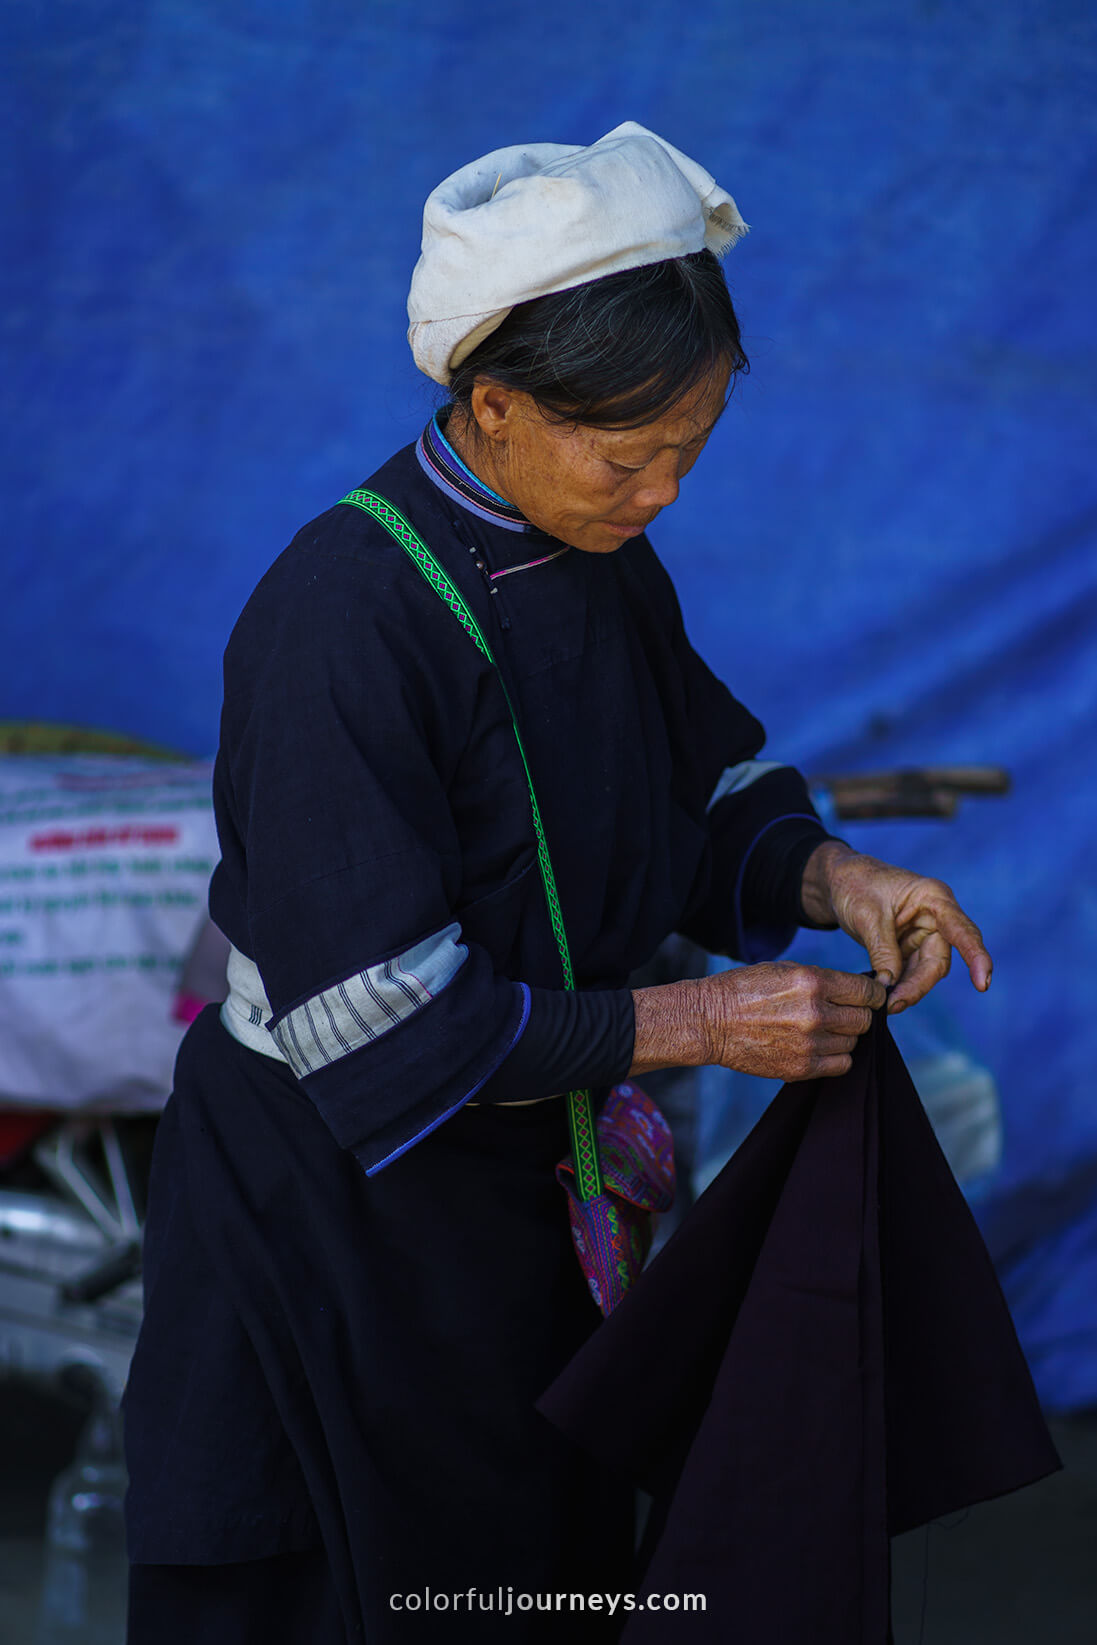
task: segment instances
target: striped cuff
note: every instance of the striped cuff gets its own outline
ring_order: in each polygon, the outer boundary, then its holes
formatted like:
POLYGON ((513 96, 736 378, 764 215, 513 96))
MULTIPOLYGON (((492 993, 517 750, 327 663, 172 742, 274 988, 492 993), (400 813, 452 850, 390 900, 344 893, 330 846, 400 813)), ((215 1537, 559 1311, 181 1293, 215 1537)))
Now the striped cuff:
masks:
POLYGON ((384 1035, 426 1005, 451 982, 469 953, 459 938, 461 928, 455 922, 396 956, 375 964, 297 1003, 268 1025, 271 1036, 298 1078, 317 1072, 384 1035))

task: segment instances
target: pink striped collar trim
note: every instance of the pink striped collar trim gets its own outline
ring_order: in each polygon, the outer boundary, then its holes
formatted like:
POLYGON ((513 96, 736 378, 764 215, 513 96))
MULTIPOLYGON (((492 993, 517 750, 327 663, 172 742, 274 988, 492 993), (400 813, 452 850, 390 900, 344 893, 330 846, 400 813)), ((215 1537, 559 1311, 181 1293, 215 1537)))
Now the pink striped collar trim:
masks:
POLYGON ((522 564, 504 568, 489 574, 491 581, 522 571, 542 565, 556 559, 569 552, 569 546, 565 546, 549 554, 522 564))

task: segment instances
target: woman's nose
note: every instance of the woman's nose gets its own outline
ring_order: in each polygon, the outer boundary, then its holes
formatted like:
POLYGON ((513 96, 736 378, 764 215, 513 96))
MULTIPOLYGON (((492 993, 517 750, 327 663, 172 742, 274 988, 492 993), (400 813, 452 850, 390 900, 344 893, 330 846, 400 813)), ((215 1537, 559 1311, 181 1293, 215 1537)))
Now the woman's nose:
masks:
POLYGON ((676 461, 668 460, 650 465, 644 472, 642 485, 636 496, 636 501, 644 507, 664 508, 673 503, 679 494, 679 479, 676 461))

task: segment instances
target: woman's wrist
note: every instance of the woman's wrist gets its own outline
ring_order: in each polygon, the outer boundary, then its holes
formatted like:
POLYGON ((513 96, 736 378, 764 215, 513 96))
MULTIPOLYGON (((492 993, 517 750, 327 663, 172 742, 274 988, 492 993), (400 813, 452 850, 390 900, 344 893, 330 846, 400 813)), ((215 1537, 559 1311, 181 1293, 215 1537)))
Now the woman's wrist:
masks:
POLYGON ((632 1078, 661 1068, 701 1066, 710 1060, 704 978, 633 990, 635 1029, 633 1059, 629 1073, 632 1078))
POLYGON ((801 907, 806 918, 818 927, 833 927, 837 925, 832 892, 832 876, 838 864, 858 854, 841 840, 829 839, 820 843, 808 859, 803 872, 800 891, 801 907))

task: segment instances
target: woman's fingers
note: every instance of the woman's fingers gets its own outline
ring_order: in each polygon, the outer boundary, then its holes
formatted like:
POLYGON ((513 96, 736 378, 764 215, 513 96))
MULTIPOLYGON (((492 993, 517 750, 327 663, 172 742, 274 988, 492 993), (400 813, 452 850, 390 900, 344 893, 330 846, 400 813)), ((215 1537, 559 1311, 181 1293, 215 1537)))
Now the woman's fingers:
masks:
POLYGON ((837 1077, 848 1073, 852 1065, 852 1056, 847 1054, 829 1056, 821 1060, 815 1077, 837 1077))
POLYGON ((889 1001, 889 1012, 893 1014, 921 1000, 949 971, 953 948, 959 953, 967 965, 974 985, 984 992, 989 986, 994 967, 979 930, 959 906, 948 887, 931 881, 923 910, 919 912, 907 940, 910 950, 901 978, 889 1001))
POLYGON ((892 1015, 920 1001, 949 971, 951 964, 951 945, 940 932, 929 932, 910 953, 902 974, 888 1001, 888 1012, 892 1015))
POLYGON ((871 1026, 873 1018, 872 1010, 865 1008, 832 1006, 827 1016, 826 1025, 829 1032, 846 1036, 859 1037, 868 1031, 871 1026))
POLYGON ((868 953, 869 960, 876 978, 882 986, 894 983, 901 973, 903 961, 892 914, 887 910, 867 919, 861 940, 868 953))
POLYGON ((958 905, 950 892, 948 903, 940 915, 939 927, 942 934, 965 961, 974 984, 981 992, 989 987, 993 969, 993 962, 986 948, 980 930, 958 905))
POLYGON ((835 1076, 848 1071, 858 1038, 870 1029, 874 1010, 885 1004, 886 990, 874 977, 806 966, 797 977, 801 997, 797 1011, 800 1046, 799 1057, 786 1072, 786 1077, 795 1080, 835 1076))
MULTIPOLYGON (((881 1007, 886 1001, 886 988, 875 978, 859 973, 849 973, 820 968, 813 973, 818 979, 823 998, 829 1006, 861 1008, 870 1012, 881 1007)), ((814 968, 803 968, 810 971, 814 968)))
POLYGON ((817 1039, 814 1049, 817 1057, 822 1060, 832 1057, 852 1055, 856 1047, 858 1036, 854 1035, 834 1035, 830 1034, 817 1039))

